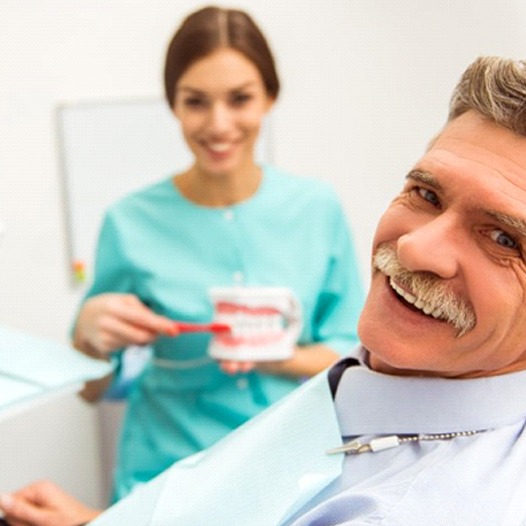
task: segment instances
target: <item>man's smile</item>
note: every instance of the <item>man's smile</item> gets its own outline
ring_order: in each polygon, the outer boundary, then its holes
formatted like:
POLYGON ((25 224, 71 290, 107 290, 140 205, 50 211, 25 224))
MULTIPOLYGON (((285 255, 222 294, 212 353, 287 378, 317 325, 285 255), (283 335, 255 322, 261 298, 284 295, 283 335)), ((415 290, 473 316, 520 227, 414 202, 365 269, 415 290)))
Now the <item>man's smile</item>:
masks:
POLYGON ((397 296, 402 302, 416 311, 420 311, 421 313, 439 320, 444 321, 444 314, 442 309, 438 306, 434 306, 426 303, 413 294, 409 292, 396 283, 394 279, 390 276, 389 280, 389 284, 397 296))

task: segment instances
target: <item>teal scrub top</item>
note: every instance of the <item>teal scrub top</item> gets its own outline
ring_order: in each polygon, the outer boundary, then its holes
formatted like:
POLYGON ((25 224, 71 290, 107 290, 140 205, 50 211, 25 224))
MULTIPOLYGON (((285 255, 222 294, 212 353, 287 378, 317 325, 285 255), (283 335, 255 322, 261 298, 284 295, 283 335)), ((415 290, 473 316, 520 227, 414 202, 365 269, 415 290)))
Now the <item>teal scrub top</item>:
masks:
MULTIPOLYGON (((105 292, 133 293, 157 313, 176 320, 203 322, 212 320, 213 310, 208 294, 210 287, 243 285, 252 286, 281 286, 290 288, 301 303, 304 324, 298 344, 324 343, 340 354, 347 354, 357 343, 356 325, 363 301, 363 290, 352 242, 343 211, 332 188, 322 181, 288 174, 264 165, 262 182, 256 193, 249 199, 230 207, 208 207, 196 205, 179 193, 170 177, 124 198, 106 212, 99 238, 94 282, 85 298, 105 292)), ((153 355, 130 392, 119 445, 115 477, 114 499, 120 499, 136 485, 148 481, 176 461, 208 447, 297 387, 300 379, 263 374, 256 371, 232 376, 224 373, 207 354, 210 335, 202 334, 184 334, 176 338, 160 336, 152 345, 153 355)))

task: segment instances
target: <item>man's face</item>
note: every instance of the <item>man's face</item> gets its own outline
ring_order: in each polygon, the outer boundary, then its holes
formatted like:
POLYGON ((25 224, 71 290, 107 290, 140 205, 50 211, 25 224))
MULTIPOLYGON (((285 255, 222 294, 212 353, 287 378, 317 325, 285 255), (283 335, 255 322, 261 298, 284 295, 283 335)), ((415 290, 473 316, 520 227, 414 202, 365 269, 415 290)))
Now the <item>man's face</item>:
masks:
POLYGON ((526 368, 526 139, 484 119, 474 112, 468 112, 451 122, 408 175, 404 189, 381 218, 373 243, 373 256, 381 254, 373 268, 371 287, 359 325, 360 338, 370 353, 370 364, 376 370, 398 374, 426 374, 450 377, 488 376, 526 368))

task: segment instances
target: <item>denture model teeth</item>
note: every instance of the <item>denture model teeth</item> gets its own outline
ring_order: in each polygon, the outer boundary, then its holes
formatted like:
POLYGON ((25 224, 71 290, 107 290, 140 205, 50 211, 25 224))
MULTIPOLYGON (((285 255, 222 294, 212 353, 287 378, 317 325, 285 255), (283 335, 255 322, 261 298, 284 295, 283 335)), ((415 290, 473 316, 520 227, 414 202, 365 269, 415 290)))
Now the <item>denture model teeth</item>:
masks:
POLYGON ((214 318, 216 322, 226 324, 232 327, 232 332, 216 335, 217 340, 224 345, 233 345, 248 344, 253 346, 264 345, 278 341, 285 333, 284 315, 278 310, 272 307, 252 307, 231 303, 223 302, 216 305, 216 314, 214 318))

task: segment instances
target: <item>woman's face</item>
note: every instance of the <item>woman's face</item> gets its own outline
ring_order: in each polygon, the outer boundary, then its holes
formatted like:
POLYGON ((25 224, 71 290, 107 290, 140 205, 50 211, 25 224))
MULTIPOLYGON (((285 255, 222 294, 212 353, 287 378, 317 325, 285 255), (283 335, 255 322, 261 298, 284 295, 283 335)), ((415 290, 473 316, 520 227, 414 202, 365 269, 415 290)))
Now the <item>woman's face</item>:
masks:
POLYGON ((254 149, 263 119, 273 103, 273 99, 267 94, 261 74, 255 65, 241 53, 231 48, 222 48, 193 63, 180 78, 177 84, 173 111, 180 121, 185 139, 195 157, 195 166, 201 172, 210 175, 231 175, 252 168, 254 160, 254 149))

